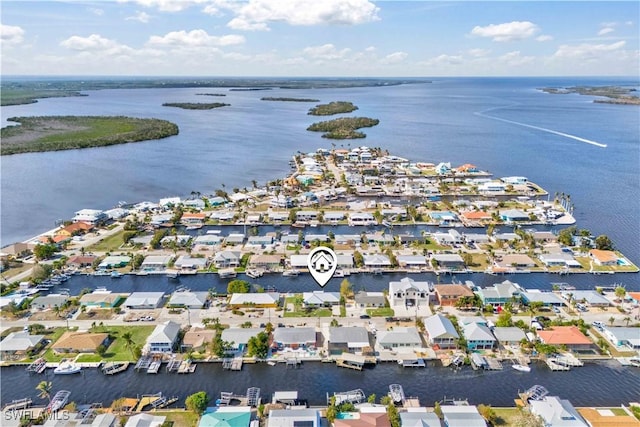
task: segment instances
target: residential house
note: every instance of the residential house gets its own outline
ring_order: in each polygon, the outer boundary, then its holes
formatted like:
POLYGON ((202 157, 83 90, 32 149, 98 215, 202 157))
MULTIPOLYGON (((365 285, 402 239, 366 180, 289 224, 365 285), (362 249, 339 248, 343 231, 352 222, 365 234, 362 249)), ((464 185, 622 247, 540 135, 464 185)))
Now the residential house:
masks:
POLYGON ((147 272, 161 272, 165 270, 171 261, 173 257, 170 255, 150 255, 145 258, 140 267, 141 270, 147 272))
POLYGON ((464 285, 458 284, 440 284, 434 286, 436 297, 438 304, 442 306, 455 306, 458 300, 463 297, 473 298, 474 294, 472 290, 468 287, 464 285))
POLYGON ((387 301, 385 296, 383 292, 374 292, 360 291, 355 294, 355 303, 357 307, 364 308, 380 308, 385 306, 387 301))
POLYGON ((589 350, 593 348, 594 345, 592 341, 580 331, 580 329, 575 326, 556 326, 546 330, 542 330, 537 332, 538 337, 542 343, 555 346, 565 346, 568 350, 573 351, 589 350))
POLYGON ((486 427, 487 425, 484 419, 480 414, 476 406, 474 405, 441 405, 440 408, 442 413, 445 426, 450 427, 486 427))
POLYGON ((249 260, 249 266, 255 268, 262 268, 268 270, 276 270, 281 267, 283 263, 283 259, 281 255, 252 255, 249 260))
POLYGON ((340 292, 334 292, 315 291, 311 292, 303 292, 303 306, 313 308, 322 307, 329 307, 337 305, 340 303, 340 292))
POLYGON ((492 331, 494 335, 498 341, 502 346, 518 346, 522 340, 526 338, 525 332, 521 329, 517 327, 495 327, 492 331))
POLYGON ((462 257, 458 254, 431 254, 431 259, 435 261, 437 268, 445 270, 454 271, 461 271, 465 270, 466 266, 462 257))
POLYGON ((170 307, 185 307, 189 309, 200 309, 204 307, 207 302, 209 298, 209 293, 206 291, 175 291, 171 296, 169 300, 167 305, 170 307))
POLYGON ((127 421, 124 427, 159 427, 163 425, 166 419, 166 416, 157 416, 146 413, 142 413, 131 416, 127 421))
POLYGON ((254 249, 256 250, 261 249, 265 249, 271 246, 274 242, 274 235, 269 235, 255 236, 249 236, 246 243, 245 248, 248 249, 254 249))
POLYGON ((112 256, 114 255, 105 257, 99 264, 98 268, 102 270, 126 267, 131 261, 131 257, 127 256, 112 256))
POLYGON ((535 267, 536 263, 529 256, 525 254, 506 254, 499 257, 497 257, 495 263, 498 267, 507 269, 514 268, 520 269, 521 268, 526 268, 535 267))
POLYGON ((350 226, 366 226, 378 224, 375 218, 371 213, 354 212, 349 214, 348 222, 350 226))
POLYGON ((192 242, 194 247, 199 246, 216 246, 221 244, 223 240, 221 236, 214 234, 206 234, 204 235, 200 235, 193 238, 192 242))
POLYGON ((248 307, 257 308, 277 308, 281 297, 278 293, 266 293, 233 293, 230 298, 229 305, 232 308, 248 307))
POLYGON ((613 266, 617 265, 619 257, 615 252, 607 250, 591 249, 589 252, 589 256, 594 262, 596 264, 600 266, 613 266))
POLYGON ((240 233, 230 233, 224 240, 224 244, 227 245, 231 246, 236 245, 242 245, 244 242, 246 237, 244 234, 240 233))
POLYGON ((157 325, 152 333, 147 338, 145 348, 149 353, 171 353, 176 348, 180 335, 181 325, 173 321, 167 321, 158 325, 157 325))
POLYGON ((365 267, 375 269, 379 269, 391 267, 391 262, 388 256, 383 254, 363 254, 364 264, 365 267))
POLYGON ((65 226, 55 231, 55 235, 58 236, 72 237, 78 235, 84 234, 90 231, 95 227, 92 224, 84 222, 75 222, 65 226))
POLYGON ((362 354, 367 353, 372 351, 369 335, 369 333, 364 327, 356 326, 349 326, 345 327, 329 327, 329 335, 327 338, 329 355, 338 355, 343 353, 362 354))
POLYGON ((117 306, 126 298, 124 295, 116 293, 106 290, 94 290, 93 292, 86 294, 82 295, 79 300, 80 305, 89 308, 113 308, 117 306))
POLYGON ((193 213, 187 212, 182 215, 181 219, 181 223, 186 226, 203 226, 207 218, 207 213, 193 213))
POLYGON ((183 351, 193 350, 194 351, 204 351, 208 344, 212 342, 216 334, 216 330, 197 327, 193 327, 185 333, 182 342, 181 347, 183 351))
POLYGON ((557 396, 548 396, 548 395, 538 400, 530 400, 529 405, 531 413, 543 419, 545 427, 589 427, 589 425, 568 400, 561 399, 557 396))
POLYGON ((279 327, 274 330, 273 335, 273 343, 280 350, 282 350, 315 347, 317 341, 315 328, 311 327, 301 327, 293 328, 279 327))
POLYGON ((318 218, 319 212, 317 211, 305 210, 301 210, 296 212, 296 221, 306 221, 317 220, 318 218))
POLYGON ((424 348, 422 340, 418 331, 415 327, 396 327, 392 330, 382 331, 378 331, 376 339, 377 339, 377 344, 382 348, 388 350, 419 350, 424 348))
POLYGON ((483 306, 490 304, 494 306, 494 307, 503 306, 508 302, 510 302, 519 297, 520 292, 522 289, 519 285, 508 280, 503 281, 503 282, 495 284, 491 287, 481 288, 476 291, 476 293, 481 300, 483 306))
POLYGON ((71 268, 80 269, 92 266, 94 261, 98 258, 96 256, 88 255, 78 255, 70 257, 67 261, 67 266, 71 268))
POLYGON ((240 354, 242 354, 246 351, 248 342, 250 338, 257 336, 260 332, 264 332, 264 328, 244 328, 232 327, 223 330, 221 337, 223 341, 231 344, 231 350, 240 354))
POLYGON ((567 252, 561 251, 545 253, 539 255, 538 258, 546 267, 557 267, 578 268, 582 268, 582 265, 576 260, 572 254, 567 252))
POLYGON ((455 348, 457 345, 457 340, 459 339, 459 335, 451 321, 447 317, 440 314, 436 314, 426 318, 423 321, 428 344, 439 349, 446 349, 455 348))
POLYGON ((52 349, 56 354, 75 353, 95 353, 101 345, 108 347, 109 343, 109 334, 105 333, 99 333, 79 332, 67 331, 52 345, 52 349))
POLYGON ((389 282, 389 301, 391 307, 414 307, 429 305, 430 289, 430 282, 417 282, 410 278, 406 277, 398 281, 389 282))
POLYGON ((44 335, 32 335, 28 332, 23 331, 19 332, 10 332, 0 343, 0 360, 9 360, 18 358, 22 358, 28 354, 31 350, 38 349, 43 343, 44 335))
POLYGON ((463 326, 463 333, 467 342, 467 348, 472 351, 477 350, 483 350, 495 348, 497 341, 496 339, 487 326, 473 322, 463 326))
POLYGON ((374 406, 375 412, 365 412, 364 408, 359 412, 352 413, 354 418, 336 419, 333 424, 334 427, 392 427, 385 409, 383 408, 375 408, 374 406))
POLYGON ((224 268, 234 268, 239 266, 241 258, 240 253, 241 252, 224 250, 223 251, 217 252, 213 259, 214 266, 219 269, 224 268))
POLYGON ((611 302, 605 297, 599 293, 594 290, 573 290, 571 291, 567 291, 562 293, 562 297, 568 300, 570 295, 573 301, 579 302, 585 304, 587 304, 592 307, 607 307, 611 305, 611 302))
POLYGON ((52 309, 55 307, 62 308, 66 304, 69 299, 69 295, 53 294, 49 294, 47 295, 39 296, 33 299, 31 303, 31 308, 43 310, 48 309, 52 309))
POLYGON ((208 407, 202 416, 198 424, 198 427, 249 427, 251 424, 251 407, 247 406, 221 406, 217 407, 208 407))
POLYGON ((267 427, 322 427, 321 416, 319 410, 309 408, 297 409, 274 409, 270 410, 267 425, 267 427))
POLYGON ((535 289, 528 289, 530 290, 520 292, 523 304, 528 305, 532 302, 536 302, 537 301, 541 303, 543 307, 554 307, 552 306, 560 307, 564 306, 564 302, 559 296, 552 292, 545 292, 535 289))
POLYGON ((419 255, 398 255, 397 257, 398 265, 402 268, 412 270, 419 270, 428 267, 428 264, 425 256, 419 255))
POLYGON ((83 209, 76 212, 72 220, 74 222, 83 222, 94 225, 98 225, 107 221, 108 217, 104 212, 100 210, 88 209, 83 209))
POLYGON ((640 328, 636 327, 614 327, 608 326, 603 329, 604 336, 616 347, 625 346, 633 350, 640 350, 640 328))
POLYGON ((529 214, 523 211, 515 209, 510 209, 508 210, 500 211, 499 214, 500 218, 507 223, 521 221, 529 221, 529 214))
POLYGON ((186 255, 180 255, 174 263, 174 267, 184 273, 189 273, 196 272, 200 270, 204 270, 208 268, 209 262, 207 258, 203 257, 193 257, 186 255))
POLYGON ((439 417, 433 412, 427 412, 425 408, 409 408, 409 412, 400 412, 400 421, 402 427, 441 427, 441 423, 439 417))
POLYGON ((129 296, 125 301, 123 305, 127 308, 132 309, 154 309, 160 307, 164 296, 164 292, 132 292, 129 296))

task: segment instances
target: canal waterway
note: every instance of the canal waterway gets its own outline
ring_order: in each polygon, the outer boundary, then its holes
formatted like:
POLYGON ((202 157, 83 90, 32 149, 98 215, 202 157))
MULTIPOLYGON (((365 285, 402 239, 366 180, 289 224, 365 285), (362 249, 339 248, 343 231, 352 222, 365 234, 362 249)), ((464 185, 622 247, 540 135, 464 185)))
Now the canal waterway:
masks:
POLYGON ((269 400, 273 391, 298 390, 301 399, 306 399, 312 405, 325 405, 327 393, 351 390, 360 388, 368 395, 374 392, 379 398, 388 392, 388 385, 396 383, 402 385, 407 396, 417 396, 423 405, 429 406, 444 398, 465 398, 475 404, 483 403, 495 406, 513 406, 517 394, 536 384, 544 385, 551 393, 570 400, 577 406, 614 406, 637 400, 640 395, 640 369, 623 367, 617 361, 602 361, 564 372, 552 372, 542 363, 533 363, 531 373, 517 372, 506 365, 503 371, 474 371, 468 367, 458 371, 447 368, 431 366, 423 369, 404 368, 394 363, 384 363, 361 372, 339 368, 332 364, 305 361, 298 369, 288 368, 282 363, 272 367, 266 364, 244 365, 240 372, 223 371, 220 363, 199 363, 194 374, 182 375, 165 372, 164 368, 156 375, 135 371, 132 366, 126 372, 113 376, 104 376, 97 368, 85 369, 78 375, 53 375, 51 368, 43 375, 27 374, 23 367, 1 368, 2 403, 30 396, 38 403, 36 387, 41 380, 52 381, 54 391, 63 389, 72 391, 71 399, 77 403, 101 402, 107 406, 116 398, 161 392, 168 396, 178 396, 180 406, 189 394, 203 390, 216 399, 223 390, 245 395, 248 387, 259 387, 263 396, 269 400))

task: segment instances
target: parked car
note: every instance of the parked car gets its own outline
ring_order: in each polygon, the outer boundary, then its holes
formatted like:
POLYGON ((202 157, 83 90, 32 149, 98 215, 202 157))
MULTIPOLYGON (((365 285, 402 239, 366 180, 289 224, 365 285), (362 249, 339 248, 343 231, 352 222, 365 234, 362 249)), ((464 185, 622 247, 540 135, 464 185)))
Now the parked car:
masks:
POLYGON ((360 319, 370 319, 371 317, 369 315, 365 314, 361 315, 360 314, 360 319))

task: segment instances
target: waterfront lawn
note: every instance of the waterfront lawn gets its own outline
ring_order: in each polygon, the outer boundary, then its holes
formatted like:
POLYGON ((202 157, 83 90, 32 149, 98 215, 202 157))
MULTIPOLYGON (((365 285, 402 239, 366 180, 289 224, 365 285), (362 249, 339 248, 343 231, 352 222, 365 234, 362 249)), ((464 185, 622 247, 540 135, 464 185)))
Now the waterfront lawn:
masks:
POLYGON ((92 245, 87 248, 87 252, 112 252, 120 249, 124 245, 123 236, 126 230, 122 229, 115 233, 109 235, 105 237, 95 244, 92 245))
POLYGON ((134 360, 130 350, 126 346, 125 341, 121 338, 125 333, 130 332, 134 343, 134 347, 143 347, 147 338, 156 326, 150 325, 147 326, 105 326, 101 328, 96 328, 98 333, 104 331, 114 336, 115 340, 110 345, 102 359, 109 361, 129 361, 134 360))
POLYGON ((199 420, 199 416, 191 411, 181 410, 176 410, 172 411, 154 411, 153 414, 155 416, 166 416, 166 422, 171 423, 171 427, 193 427, 198 425, 199 420))
POLYGON ((494 425, 499 426, 510 426, 523 425, 519 423, 525 417, 530 417, 529 412, 520 408, 512 407, 514 408, 500 408, 492 407, 492 408, 496 415, 497 419, 494 425))
POLYGON ((393 317, 395 314, 393 309, 389 307, 383 307, 381 308, 367 309, 366 311, 369 316, 374 317, 393 317))

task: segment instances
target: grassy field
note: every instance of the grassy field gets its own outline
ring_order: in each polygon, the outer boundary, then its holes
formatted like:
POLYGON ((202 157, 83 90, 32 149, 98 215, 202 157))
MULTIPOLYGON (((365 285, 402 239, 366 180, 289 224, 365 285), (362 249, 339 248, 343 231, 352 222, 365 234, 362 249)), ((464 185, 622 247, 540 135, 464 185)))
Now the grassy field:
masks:
POLYGON ((289 311, 284 313, 284 317, 332 317, 332 310, 327 308, 319 308, 314 310, 308 311, 304 310, 294 311, 289 311))
POLYGON ((0 154, 5 155, 32 152, 41 152, 94 147, 158 139, 178 134, 178 126, 168 121, 153 119, 143 119, 118 116, 111 117, 103 116, 50 116, 48 117, 13 117, 6 120, 20 123, 20 126, 9 126, 1 129, 0 133, 3 143, 0 149, 0 154))
POLYGON ((89 252, 113 252, 120 249, 124 245, 123 238, 125 231, 124 229, 117 232, 106 237, 95 244, 85 249, 89 252))
POLYGON ((174 411, 154 411, 153 414, 155 416, 167 416, 166 421, 172 423, 172 427, 194 427, 198 425, 199 419, 200 417, 196 414, 190 411, 184 411, 176 410, 174 411))
POLYGON ((1 92, 0 101, 0 105, 4 106, 13 105, 17 105, 35 103, 39 99, 57 97, 86 96, 77 91, 57 90, 38 90, 16 89, 3 88, 1 92))
POLYGON ((367 309, 366 311, 369 316, 376 317, 393 317, 395 313, 393 309, 388 307, 383 307, 381 308, 367 309))

